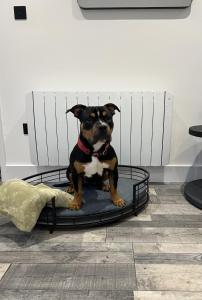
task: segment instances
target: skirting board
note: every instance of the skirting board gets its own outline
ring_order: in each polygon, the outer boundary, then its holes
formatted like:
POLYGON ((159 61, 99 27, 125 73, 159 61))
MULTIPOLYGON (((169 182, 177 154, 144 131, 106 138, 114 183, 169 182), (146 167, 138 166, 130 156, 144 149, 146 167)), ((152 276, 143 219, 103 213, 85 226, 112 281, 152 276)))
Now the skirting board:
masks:
MULTIPOLYGON (((166 183, 173 182, 185 182, 201 178, 202 170, 202 166, 179 165, 169 165, 162 167, 145 167, 150 173, 151 177, 150 178, 150 182, 162 182, 166 183)), ((4 181, 13 178, 21 178, 39 173, 45 171, 53 170, 59 167, 41 167, 34 165, 15 165, 7 164, 2 175, 2 180, 4 181)))

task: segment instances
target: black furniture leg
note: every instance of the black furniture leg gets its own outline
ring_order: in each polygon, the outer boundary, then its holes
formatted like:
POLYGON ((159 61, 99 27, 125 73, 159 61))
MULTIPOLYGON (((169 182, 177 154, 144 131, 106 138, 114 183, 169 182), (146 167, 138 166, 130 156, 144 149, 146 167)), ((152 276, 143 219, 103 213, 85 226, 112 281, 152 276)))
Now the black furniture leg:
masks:
POLYGON ((185 197, 191 204, 200 209, 202 209, 202 179, 198 179, 200 180, 197 180, 187 183, 184 188, 184 193, 185 197))
MULTIPOLYGON (((184 191, 184 195, 185 197, 191 204, 200 209, 202 209, 202 179, 198 179, 198 180, 193 181, 185 184, 184 191)), ((194 136, 202 138, 202 125, 197 125, 199 126, 193 126, 189 128, 189 134, 194 136)))
POLYGON ((54 231, 56 227, 56 212, 55 201, 55 197, 53 197, 51 201, 52 205, 52 221, 53 219, 52 225, 50 225, 49 233, 52 234, 54 231))

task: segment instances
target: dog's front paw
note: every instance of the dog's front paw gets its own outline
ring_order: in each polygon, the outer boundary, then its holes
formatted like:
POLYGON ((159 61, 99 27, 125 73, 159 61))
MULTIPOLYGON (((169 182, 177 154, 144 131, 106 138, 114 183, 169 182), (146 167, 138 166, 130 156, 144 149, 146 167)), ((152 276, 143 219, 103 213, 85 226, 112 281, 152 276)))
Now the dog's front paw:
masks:
POLYGON ((117 207, 121 207, 125 206, 125 202, 122 198, 118 198, 113 200, 114 205, 119 206, 117 207))
POLYGON ((66 192, 72 194, 74 193, 74 189, 73 186, 69 185, 68 187, 67 185, 66 192))
POLYGON ((106 192, 109 192, 110 190, 110 185, 107 183, 103 183, 102 190, 106 192))
POLYGON ((71 203, 70 203, 68 208, 71 210, 80 210, 82 204, 81 201, 76 200, 78 199, 73 199, 71 203))

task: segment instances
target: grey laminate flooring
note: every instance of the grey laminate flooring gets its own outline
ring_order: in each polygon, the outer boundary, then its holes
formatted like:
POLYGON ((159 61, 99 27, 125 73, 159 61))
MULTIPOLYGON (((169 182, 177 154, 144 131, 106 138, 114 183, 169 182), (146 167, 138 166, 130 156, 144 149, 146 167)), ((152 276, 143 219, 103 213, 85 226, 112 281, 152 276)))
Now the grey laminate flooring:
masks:
POLYGON ((153 185, 150 189, 151 201, 146 210, 137 217, 132 217, 120 223, 105 227, 73 231, 56 231, 52 234, 44 230, 34 229, 31 234, 18 231, 5 217, 0 216, 0 300, 28 299, 56 300, 60 299, 73 300, 135 300, 176 300, 186 299, 202 300, 202 211, 188 204, 182 194, 180 185, 172 184, 169 185, 153 185))

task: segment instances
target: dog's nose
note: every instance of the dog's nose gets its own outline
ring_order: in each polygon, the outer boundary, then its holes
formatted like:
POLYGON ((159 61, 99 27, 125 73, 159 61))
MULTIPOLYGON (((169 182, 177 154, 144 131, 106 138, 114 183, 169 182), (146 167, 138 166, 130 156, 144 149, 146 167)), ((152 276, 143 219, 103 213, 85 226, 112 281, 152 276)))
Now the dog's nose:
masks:
POLYGON ((100 124, 98 128, 103 131, 105 131, 107 128, 108 127, 104 124, 100 124))

